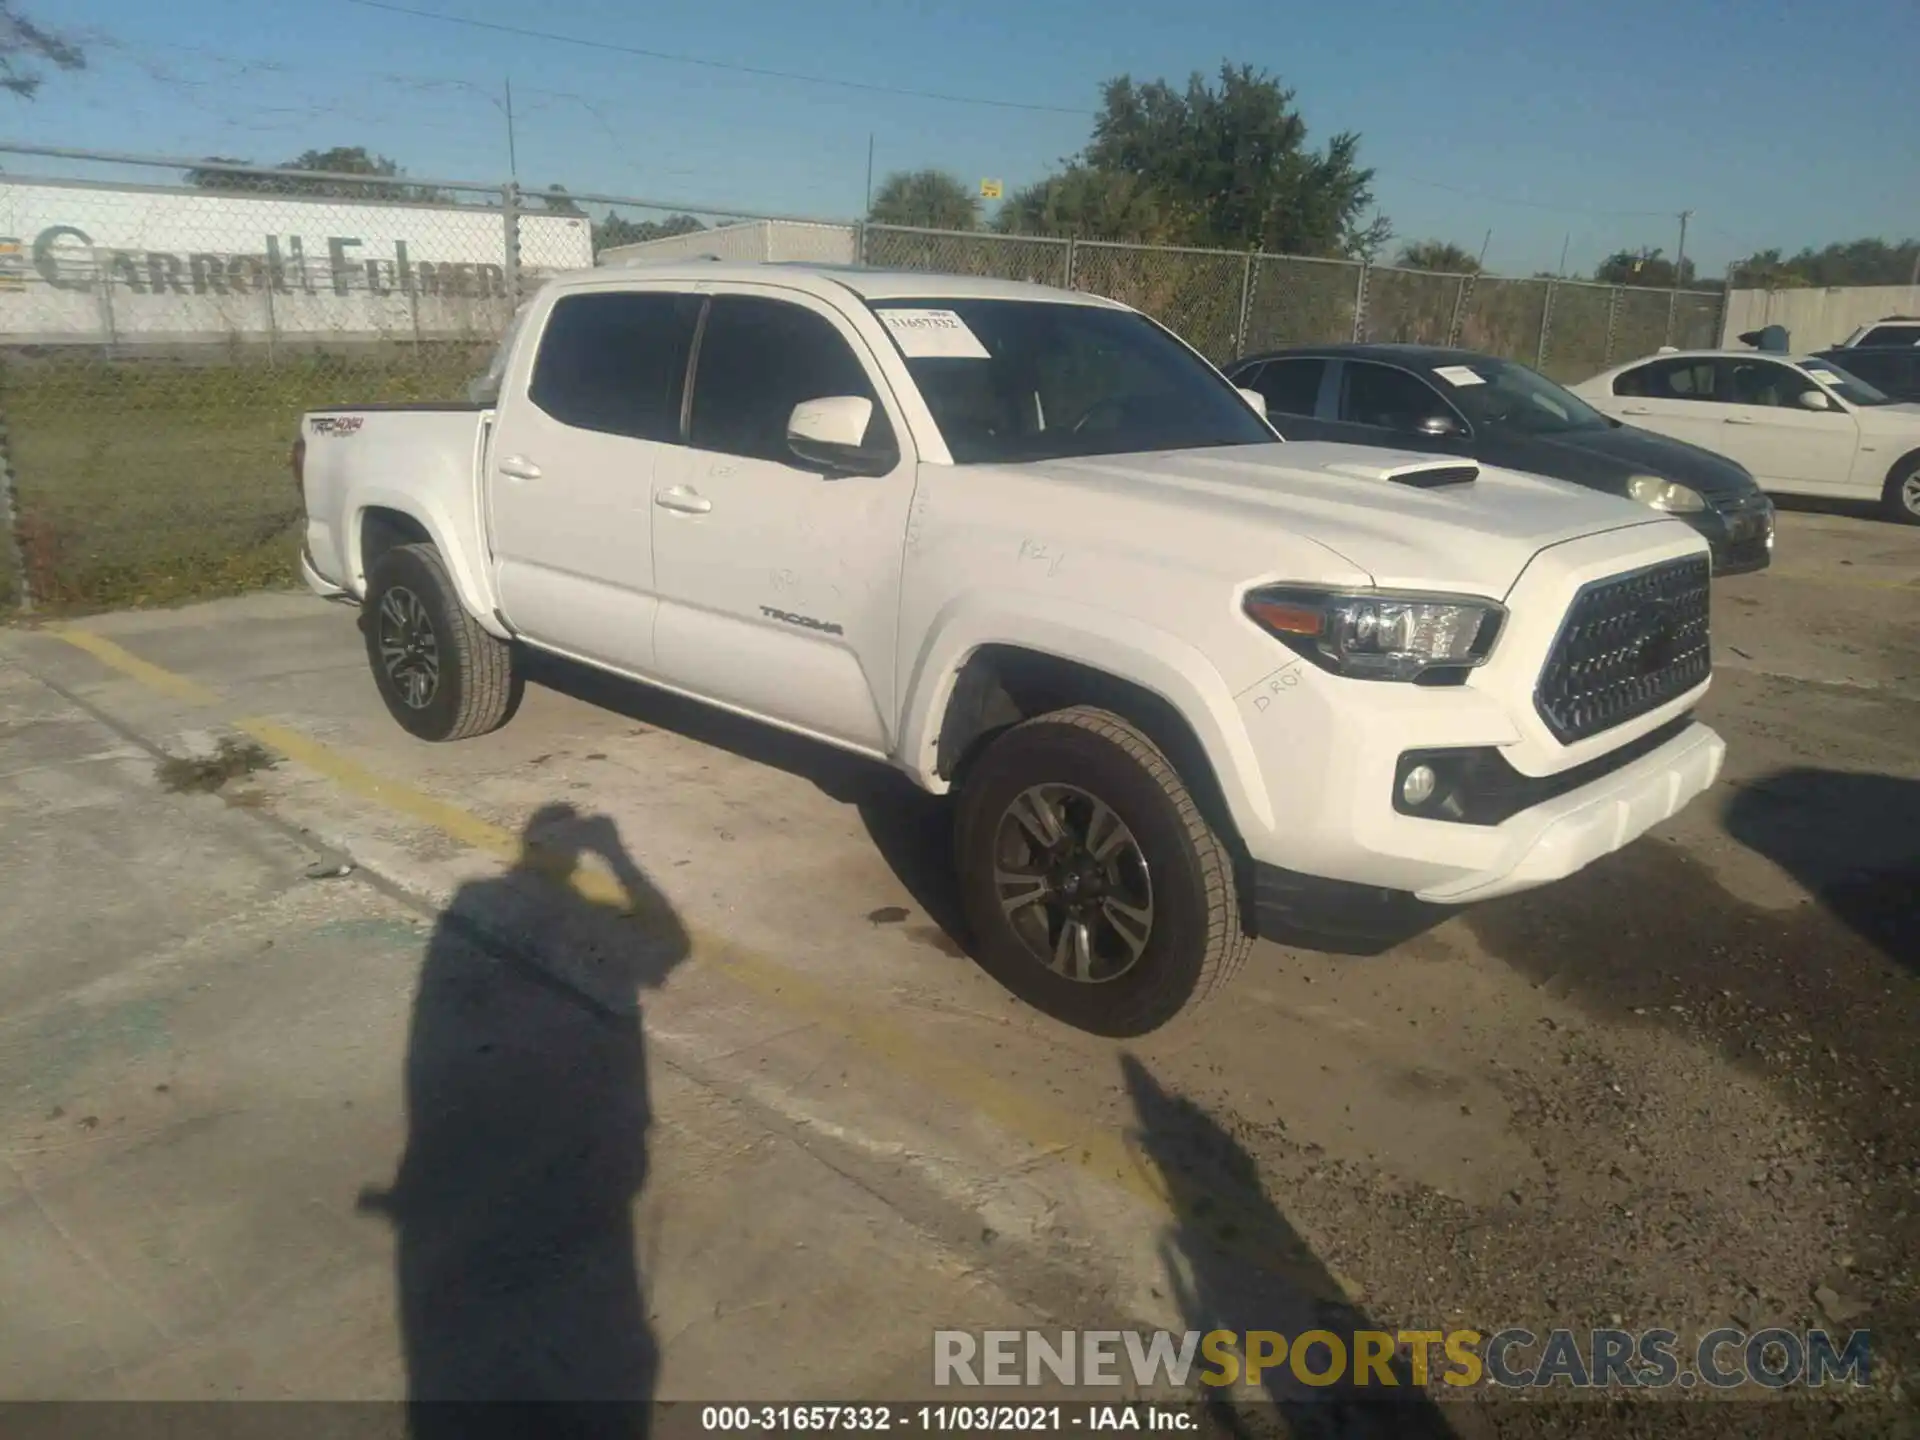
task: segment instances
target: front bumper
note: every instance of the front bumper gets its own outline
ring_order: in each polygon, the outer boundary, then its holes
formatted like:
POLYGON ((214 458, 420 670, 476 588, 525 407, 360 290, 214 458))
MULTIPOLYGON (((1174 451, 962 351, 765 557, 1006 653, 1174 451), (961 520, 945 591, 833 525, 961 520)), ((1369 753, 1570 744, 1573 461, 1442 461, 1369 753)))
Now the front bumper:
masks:
POLYGON ((1252 903, 1256 932, 1272 939, 1307 933, 1387 942, 1414 931, 1438 907, 1456 906, 1535 888, 1566 877, 1624 846, 1678 811, 1715 781, 1724 761, 1725 743, 1706 725, 1690 722, 1657 748, 1591 782, 1523 810, 1495 827, 1436 820, 1403 820, 1397 828, 1401 862, 1413 833, 1424 837, 1426 873, 1450 872, 1414 890, 1397 887, 1384 872, 1381 883, 1323 880, 1262 863, 1254 866, 1252 903))
POLYGON ((1770 498, 1756 491, 1751 495, 1696 514, 1681 517, 1708 541, 1711 551, 1713 570, 1716 577, 1766 569, 1771 563, 1775 525, 1775 511, 1770 498))

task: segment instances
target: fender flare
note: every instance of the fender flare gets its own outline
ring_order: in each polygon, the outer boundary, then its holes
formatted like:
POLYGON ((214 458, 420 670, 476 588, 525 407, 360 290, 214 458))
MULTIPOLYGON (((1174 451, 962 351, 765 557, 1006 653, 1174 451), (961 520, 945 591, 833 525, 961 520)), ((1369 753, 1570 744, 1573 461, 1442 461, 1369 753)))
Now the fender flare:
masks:
POLYGON ((501 640, 514 638, 497 616, 497 603, 487 576, 476 566, 473 542, 462 542, 460 523, 433 496, 416 489, 398 489, 373 480, 356 486, 348 497, 347 512, 349 518, 346 561, 353 589, 364 599, 367 583, 362 561, 365 520, 368 510, 383 509, 403 514, 420 524, 446 563, 462 606, 480 627, 501 640))
POLYGON ((1261 778, 1260 765, 1227 683, 1204 654, 1184 640, 1135 619, 1077 603, 1025 594, 1017 611, 990 595, 962 595, 938 611, 913 663, 902 724, 899 762, 918 784, 934 793, 945 793, 950 785, 937 769, 938 741, 956 684, 967 663, 984 647, 998 645, 1030 651, 1098 670, 1158 695, 1190 726, 1204 748, 1234 822, 1244 836, 1270 833, 1275 826, 1272 805, 1261 778))

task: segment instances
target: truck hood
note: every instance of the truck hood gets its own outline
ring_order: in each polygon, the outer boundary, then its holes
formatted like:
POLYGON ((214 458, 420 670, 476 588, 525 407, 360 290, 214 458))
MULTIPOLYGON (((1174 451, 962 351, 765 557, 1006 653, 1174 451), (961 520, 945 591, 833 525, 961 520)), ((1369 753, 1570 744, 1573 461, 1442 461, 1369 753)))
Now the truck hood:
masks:
POLYGON ((1504 596, 1526 565, 1541 549, 1576 538, 1641 525, 1686 528, 1636 503, 1561 482, 1469 461, 1333 443, 1294 442, 1035 462, 1017 468, 1100 495, 1159 494, 1196 520, 1241 525, 1262 520, 1312 540, 1367 574, 1376 586, 1504 596), (1472 482, 1429 486, 1408 482, 1422 471, 1476 468, 1472 482))

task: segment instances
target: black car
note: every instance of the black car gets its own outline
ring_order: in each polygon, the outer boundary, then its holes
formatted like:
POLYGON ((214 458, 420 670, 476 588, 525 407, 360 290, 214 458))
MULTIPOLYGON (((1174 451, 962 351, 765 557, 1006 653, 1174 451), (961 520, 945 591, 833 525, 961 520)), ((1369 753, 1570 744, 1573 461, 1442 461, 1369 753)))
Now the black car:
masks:
POLYGON ((1716 574, 1764 569, 1771 561, 1774 531, 1774 506, 1744 466, 1704 449, 1623 425, 1522 364, 1469 351, 1430 346, 1357 344, 1294 348, 1247 357, 1227 369, 1234 384, 1265 396, 1269 418, 1287 439, 1338 441, 1459 456, 1631 498, 1684 520, 1709 540, 1716 574))
POLYGON ((1909 344, 1881 347, 1861 346, 1839 347, 1817 352, 1818 357, 1873 387, 1896 401, 1920 404, 1920 345, 1909 344))

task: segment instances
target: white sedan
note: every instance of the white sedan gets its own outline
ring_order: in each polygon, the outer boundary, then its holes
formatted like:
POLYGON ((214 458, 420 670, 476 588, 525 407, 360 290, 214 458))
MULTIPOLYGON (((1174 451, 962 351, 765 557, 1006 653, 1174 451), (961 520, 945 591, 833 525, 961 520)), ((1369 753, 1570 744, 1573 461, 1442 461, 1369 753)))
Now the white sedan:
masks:
POLYGON ((1571 388, 1599 410, 1630 424, 1717 452, 1746 466, 1764 490, 1788 494, 1880 500, 1891 519, 1920 525, 1920 404, 1899 403, 1823 358, 1742 351, 1669 351, 1607 371, 1571 388))

